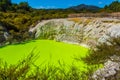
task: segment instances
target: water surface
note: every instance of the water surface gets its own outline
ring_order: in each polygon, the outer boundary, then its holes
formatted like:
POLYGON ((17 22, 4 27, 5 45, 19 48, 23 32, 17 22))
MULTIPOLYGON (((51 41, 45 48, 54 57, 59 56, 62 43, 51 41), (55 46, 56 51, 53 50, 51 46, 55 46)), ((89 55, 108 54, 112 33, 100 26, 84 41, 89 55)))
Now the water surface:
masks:
POLYGON ((37 61, 34 63, 39 66, 39 65, 41 66, 50 64, 55 65, 57 65, 58 67, 59 63, 57 62, 61 62, 63 64, 68 65, 72 65, 74 64, 80 66, 80 68, 83 68, 85 65, 86 64, 82 62, 84 61, 78 61, 73 58, 80 57, 85 57, 85 56, 87 53, 88 49, 84 47, 77 45, 69 44, 61 42, 57 42, 52 40, 33 40, 35 41, 30 41, 23 44, 9 45, 5 47, 1 48, 0 49, 0 58, 1 58, 9 64, 15 64, 20 60, 24 59, 27 55, 29 55, 32 50, 34 49, 34 54, 38 53, 39 59, 38 57, 37 61))

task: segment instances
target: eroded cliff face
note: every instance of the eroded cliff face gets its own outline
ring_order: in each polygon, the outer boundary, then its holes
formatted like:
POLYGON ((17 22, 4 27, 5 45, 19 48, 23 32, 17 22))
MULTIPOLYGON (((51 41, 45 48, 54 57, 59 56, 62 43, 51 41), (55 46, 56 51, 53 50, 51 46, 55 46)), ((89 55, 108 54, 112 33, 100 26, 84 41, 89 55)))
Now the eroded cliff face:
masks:
POLYGON ((116 19, 104 18, 69 18, 67 19, 55 19, 47 20, 43 21, 38 24, 33 28, 32 28, 28 31, 32 32, 36 32, 35 35, 36 38, 55 39, 53 40, 59 41, 63 41, 77 43, 85 43, 89 45, 94 45, 98 42, 104 42, 107 37, 106 33, 107 34, 109 34, 113 36, 116 35, 120 35, 120 31, 119 33, 120 27, 120 20, 116 19))

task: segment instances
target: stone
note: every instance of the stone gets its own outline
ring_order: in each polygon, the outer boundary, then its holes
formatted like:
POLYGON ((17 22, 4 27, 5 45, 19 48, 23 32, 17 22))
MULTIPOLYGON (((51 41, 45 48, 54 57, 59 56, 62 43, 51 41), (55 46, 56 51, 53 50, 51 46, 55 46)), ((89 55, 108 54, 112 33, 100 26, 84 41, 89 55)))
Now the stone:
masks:
POLYGON ((0 24, 0 25, 0 46, 2 46, 2 45, 7 39, 9 35, 5 27, 1 25, 3 24, 0 24))
MULTIPOLYGON (((106 18, 91 18, 89 21, 89 18, 80 18, 81 22, 79 23, 77 23, 73 21, 66 18, 67 19, 58 19, 44 20, 40 22, 34 27, 29 29, 29 32, 36 32, 35 34, 35 38, 38 38, 40 36, 41 32, 40 28, 43 27, 45 27, 45 24, 52 22, 54 25, 55 26, 50 26, 58 33, 55 36, 54 40, 59 41, 66 41, 70 42, 81 43, 81 39, 80 41, 81 36, 83 36, 82 41, 84 43, 88 44, 90 43, 86 41, 91 41, 91 40, 96 44, 100 42, 106 42, 106 39, 110 38, 105 34, 111 33, 111 35, 118 35, 116 36, 120 35, 120 23, 115 23, 115 21, 120 21, 120 20, 116 19, 106 18), (64 26, 64 33, 61 34, 58 32, 62 31, 62 27, 64 26), (114 22, 109 23, 105 23, 105 22, 109 21, 107 22, 112 21, 114 22), (80 35, 82 34, 78 32, 82 31, 83 35, 80 35), (60 37, 64 34, 65 35, 64 37, 60 37), (86 23, 88 20, 89 22, 86 25, 86 23)), ((94 46, 94 43, 93 45, 91 44, 89 45, 94 46)))
POLYGON ((99 69, 96 71, 94 73, 92 77, 94 80, 106 80, 106 78, 108 78, 117 74, 118 71, 120 71, 120 57, 115 55, 113 55, 113 57, 112 55, 108 61, 104 63, 104 67, 100 69, 99 69))

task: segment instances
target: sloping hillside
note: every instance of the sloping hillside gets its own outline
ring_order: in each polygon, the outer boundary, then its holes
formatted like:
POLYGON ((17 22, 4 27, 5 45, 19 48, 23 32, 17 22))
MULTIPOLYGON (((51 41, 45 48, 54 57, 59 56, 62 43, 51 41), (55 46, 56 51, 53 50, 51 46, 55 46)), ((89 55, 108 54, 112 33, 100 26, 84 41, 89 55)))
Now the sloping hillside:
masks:
POLYGON ((92 11, 96 11, 100 10, 100 7, 92 5, 91 5, 79 4, 81 5, 73 6, 67 9, 78 10, 87 10, 92 11))

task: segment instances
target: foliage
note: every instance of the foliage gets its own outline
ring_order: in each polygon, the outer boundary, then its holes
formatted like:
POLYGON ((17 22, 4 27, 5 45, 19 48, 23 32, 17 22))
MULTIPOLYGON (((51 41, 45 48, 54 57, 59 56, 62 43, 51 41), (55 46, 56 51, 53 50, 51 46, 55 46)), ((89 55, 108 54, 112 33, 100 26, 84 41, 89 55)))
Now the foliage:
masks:
POLYGON ((116 55, 120 56, 120 37, 110 37, 107 41, 106 43, 101 43, 94 48, 96 49, 92 49, 89 53, 91 54, 89 55, 84 59, 86 63, 87 62, 89 64, 101 64, 102 63, 103 64, 106 60, 110 58, 110 56, 116 55))
POLYGON ((119 12, 120 10, 120 2, 117 0, 113 1, 110 5, 105 5, 104 10, 106 12, 119 12))
POLYGON ((0 23, 6 30, 7 28, 7 30, 9 34, 8 39, 7 37, 7 42, 11 43, 18 42, 22 42, 30 39, 31 37, 28 31, 28 26, 33 25, 30 23, 35 23, 33 22, 32 22, 32 18, 30 16, 22 14, 10 13, 0 13, 2 16, 0 16, 1 20, 0 18, 0 23))
POLYGON ((23 12, 21 11, 25 12, 30 11, 31 8, 27 2, 22 2, 18 4, 14 4, 10 1, 12 0, 0 0, 0 11, 5 11, 3 12, 10 11, 18 11, 18 12, 20 11, 23 12))
POLYGON ((9 9, 12 3, 11 4, 11 0, 0 0, 0 11, 6 11, 6 9, 9 9))
POLYGON ((31 54, 27 56, 24 60, 20 61, 18 64, 14 65, 8 65, 7 63, 3 63, 3 61, 0 61, 0 80, 92 80, 91 77, 92 74, 94 70, 92 69, 94 68, 88 68, 88 71, 83 72, 79 71, 81 70, 79 69, 73 65, 72 64, 67 72, 64 67, 66 67, 60 63, 59 62, 60 66, 61 67, 57 67, 55 66, 49 65, 43 68, 39 67, 41 66, 37 66, 33 63, 37 60, 37 55, 33 55, 33 53, 31 53, 31 54))
POLYGON ((25 59, 17 64, 18 65, 7 65, 7 63, 3 63, 3 61, 0 61, 0 80, 25 80, 25 76, 26 78, 28 73, 32 62, 34 62, 35 58, 35 55, 34 57, 32 53, 27 57, 25 58, 27 59, 25 59))
POLYGON ((20 2, 18 6, 18 9, 24 9, 25 11, 29 11, 30 7, 31 8, 27 2, 20 2))

